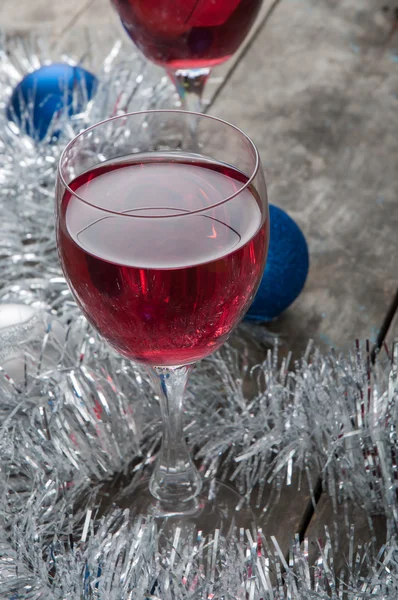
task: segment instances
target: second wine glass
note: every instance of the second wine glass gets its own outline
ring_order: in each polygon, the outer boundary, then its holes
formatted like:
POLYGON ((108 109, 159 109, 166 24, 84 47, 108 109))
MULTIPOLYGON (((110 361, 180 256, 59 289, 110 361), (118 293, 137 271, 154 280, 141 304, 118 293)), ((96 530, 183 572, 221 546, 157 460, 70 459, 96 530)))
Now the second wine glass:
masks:
POLYGON ((184 109, 199 112, 201 108, 201 99, 211 68, 227 60, 236 52, 248 33, 261 7, 262 0, 111 0, 116 8, 127 33, 147 58, 165 68, 176 86, 184 109))

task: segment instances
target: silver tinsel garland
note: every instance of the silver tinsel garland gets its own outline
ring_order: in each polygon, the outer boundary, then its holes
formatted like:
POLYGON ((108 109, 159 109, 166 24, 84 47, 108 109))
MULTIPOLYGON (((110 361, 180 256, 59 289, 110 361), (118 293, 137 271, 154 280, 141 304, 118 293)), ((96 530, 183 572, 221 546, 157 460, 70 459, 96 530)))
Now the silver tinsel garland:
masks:
MULTIPOLYGON (((114 115, 145 109, 169 107, 177 102, 173 86, 159 68, 150 64, 131 48, 127 57, 121 51, 121 44, 117 42, 105 61, 98 76, 99 81, 98 90, 84 112, 69 117, 67 109, 57 114, 57 120, 52 123, 44 140, 39 144, 27 135, 22 135, 15 124, 8 121, 5 110, 13 89, 26 73, 34 70, 56 58, 42 48, 43 42, 33 39, 29 43, 15 40, 11 48, 6 45, 5 39, 0 37, 0 199, 1 207, 0 242, 1 281, 8 283, 2 288, 0 300, 11 298, 31 303, 39 303, 57 315, 71 308, 66 284, 61 275, 54 240, 54 190, 57 165, 62 150, 77 133, 90 125, 114 115), (61 132, 56 143, 49 143, 54 130, 61 132)), ((70 57, 62 56, 63 63, 77 64, 70 57)), ((74 94, 80 97, 85 92, 75 85, 74 94)), ((30 112, 27 105, 24 110, 30 112)))
POLYGON ((383 514, 387 521, 388 542, 375 554, 372 544, 358 549, 351 531, 345 573, 335 572, 336 547, 327 529, 313 564, 308 557, 308 541, 295 540, 286 558, 277 540, 259 529, 234 532, 228 540, 217 531, 206 539, 198 532, 182 544, 180 529, 161 533, 153 520, 132 519, 127 513, 112 507, 102 518, 95 513, 96 492, 115 484, 119 473, 139 482, 154 462, 161 433, 158 406, 143 370, 116 355, 94 333, 77 311, 59 268, 53 232, 53 192, 56 164, 63 146, 80 129, 117 111, 162 106, 175 101, 171 85, 129 48, 128 60, 115 48, 104 64, 97 94, 83 114, 71 118, 66 116, 58 143, 35 143, 8 124, 3 109, 14 86, 27 70, 35 68, 48 57, 17 43, 13 48, 0 50, 0 263, 1 267, 0 318, 0 598, 104 599, 187 598, 269 600, 313 599, 382 600, 398 598, 397 492, 398 346, 371 365, 369 349, 358 344, 348 356, 323 355, 310 347, 300 363, 291 365, 288 357, 279 362, 277 343, 262 364, 251 366, 243 338, 256 330, 251 326, 217 354, 199 364, 193 374, 186 399, 186 436, 205 477, 231 480, 259 512, 266 512, 284 486, 292 484, 295 472, 313 485, 312 473, 320 473, 335 509, 348 500, 370 515, 383 514))

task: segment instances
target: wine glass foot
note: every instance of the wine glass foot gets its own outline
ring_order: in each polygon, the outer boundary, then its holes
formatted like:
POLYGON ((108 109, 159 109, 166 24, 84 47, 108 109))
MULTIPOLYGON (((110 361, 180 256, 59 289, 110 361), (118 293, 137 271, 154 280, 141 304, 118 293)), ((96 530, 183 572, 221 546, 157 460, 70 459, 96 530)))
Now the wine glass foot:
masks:
POLYGON ((218 530, 222 535, 227 536, 237 529, 251 529, 255 523, 255 517, 251 509, 243 502, 239 493, 229 485, 218 481, 204 482, 203 488, 197 498, 189 503, 178 506, 163 506, 150 494, 147 479, 132 488, 126 488, 115 499, 114 504, 120 508, 130 510, 131 519, 134 520, 140 516, 154 518, 157 522, 159 529, 164 532, 173 530, 178 527, 187 533, 199 533, 203 536, 208 536, 218 530))

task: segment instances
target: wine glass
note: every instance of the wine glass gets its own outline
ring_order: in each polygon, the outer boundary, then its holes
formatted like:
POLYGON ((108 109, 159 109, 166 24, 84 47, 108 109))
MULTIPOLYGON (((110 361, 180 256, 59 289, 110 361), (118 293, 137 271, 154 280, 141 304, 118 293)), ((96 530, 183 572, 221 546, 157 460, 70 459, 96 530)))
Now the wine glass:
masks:
POLYGON ((166 517, 188 514, 195 522, 202 519, 202 529, 220 522, 220 514, 233 516, 240 497, 228 486, 219 485, 217 489, 201 491, 202 480, 190 456, 183 434, 183 394, 193 364, 218 349, 241 319, 254 296, 265 266, 269 234, 267 192, 257 149, 251 140, 236 127, 214 117, 182 111, 157 110, 126 114, 103 121, 82 132, 68 144, 60 159, 57 182, 57 244, 63 271, 78 305, 92 326, 122 355, 146 366, 159 399, 163 424, 162 444, 149 484, 132 498, 127 495, 123 503, 138 512, 166 517), (195 141, 190 135, 193 121, 196 127, 195 141))
POLYGON ((128 34, 145 56, 154 62, 164 67, 175 84, 184 109, 199 112, 201 108, 201 98, 211 68, 229 59, 237 50, 248 33, 261 7, 262 0, 111 0, 120 16, 123 25, 128 34))

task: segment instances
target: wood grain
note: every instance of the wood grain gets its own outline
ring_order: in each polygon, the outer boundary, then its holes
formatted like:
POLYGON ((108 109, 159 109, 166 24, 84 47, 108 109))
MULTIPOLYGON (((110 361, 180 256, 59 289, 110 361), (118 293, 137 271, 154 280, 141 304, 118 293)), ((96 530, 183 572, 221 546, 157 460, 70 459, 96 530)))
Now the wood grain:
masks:
POLYGON ((34 0, 33 2, 26 0, 19 2, 12 0, 2 0, 0 4, 0 21, 1 25, 4 30, 14 34, 20 33, 22 34, 36 30, 47 30, 47 35, 58 35, 66 28, 70 27, 78 16, 86 11, 91 4, 97 0, 70 0, 63 2, 51 2, 47 0, 34 0))
POLYGON ((280 333, 288 348, 300 357, 310 337, 325 350, 332 346, 345 349, 358 337, 374 339, 396 289, 397 223, 396 199, 398 192, 397 168, 398 140, 396 136, 398 75, 392 46, 384 47, 392 24, 381 10, 381 4, 368 0, 362 3, 359 11, 355 0, 343 0, 339 2, 300 0, 281 2, 254 45, 239 64, 223 93, 214 104, 211 112, 235 123, 251 135, 260 150, 268 183, 270 201, 287 210, 303 229, 309 245, 311 266, 305 291, 287 312, 268 328, 280 333))
POLYGON ((314 565, 320 555, 320 548, 324 548, 329 537, 333 554, 334 572, 345 578, 349 568, 353 567, 350 557, 350 548, 354 549, 354 554, 366 545, 371 553, 376 556, 381 547, 386 542, 386 524, 384 516, 375 514, 370 516, 351 502, 341 505, 336 513, 330 499, 324 495, 320 501, 311 523, 306 533, 309 551, 309 562, 314 565))

